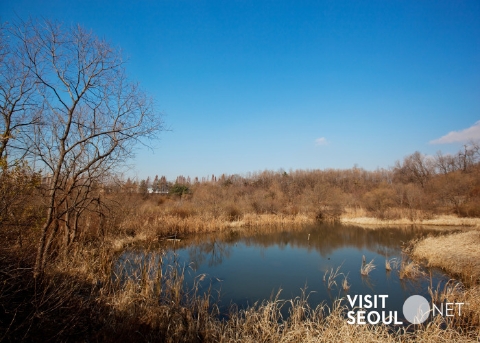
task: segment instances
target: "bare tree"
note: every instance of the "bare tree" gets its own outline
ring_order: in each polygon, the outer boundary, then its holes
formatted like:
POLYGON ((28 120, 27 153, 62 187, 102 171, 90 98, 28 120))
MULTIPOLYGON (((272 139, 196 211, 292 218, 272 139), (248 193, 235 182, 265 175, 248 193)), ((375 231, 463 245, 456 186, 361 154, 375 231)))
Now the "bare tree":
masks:
POLYGON ((431 178, 434 174, 435 170, 434 169, 435 165, 433 160, 421 154, 421 153, 417 151, 411 155, 405 157, 402 164, 398 161, 397 161, 394 168, 394 173, 395 177, 398 181, 406 183, 411 182, 418 183, 423 189, 431 178))
POLYGON ((464 144, 463 149, 459 151, 457 155, 458 163, 462 171, 467 172, 477 161, 479 157, 480 147, 479 142, 470 141, 466 144, 464 144))
POLYGON ((455 156, 448 154, 444 155, 439 150, 436 154, 435 159, 435 166, 439 173, 445 175, 451 172, 453 172, 459 169, 460 167, 458 164, 458 160, 455 156))
MULTIPOLYGON (((87 197, 91 197, 91 181, 100 179, 119 166, 132 156, 134 144, 154 137, 163 128, 161 118, 155 111, 153 102, 138 86, 127 78, 120 53, 103 40, 79 26, 65 27, 55 22, 38 22, 33 20, 16 25, 13 33, 21 42, 22 67, 34 78, 35 94, 41 101, 37 106, 41 114, 41 122, 29 137, 29 143, 35 156, 53 177, 49 186, 46 219, 41 231, 35 266, 35 276, 43 272, 52 242, 57 236, 61 225, 68 227, 71 215, 78 216, 87 203, 87 197)), ((66 242, 76 234, 65 231, 66 242)))
POLYGON ((451 154, 444 155, 440 152, 437 152, 434 162, 435 166, 439 173, 445 175, 452 172, 459 170, 466 172, 470 170, 472 166, 479 162, 480 154, 480 142, 476 141, 469 141, 463 147, 456 155, 449 155, 451 154))
POLYGON ((19 160, 27 154, 28 146, 25 142, 25 136, 39 120, 35 87, 34 79, 32 74, 25 62, 25 55, 20 53, 20 41, 10 35, 9 29, 5 24, 0 27, 0 111, 1 115, 0 128, 0 159, 5 161, 3 168, 8 167, 8 156, 12 153, 19 160))

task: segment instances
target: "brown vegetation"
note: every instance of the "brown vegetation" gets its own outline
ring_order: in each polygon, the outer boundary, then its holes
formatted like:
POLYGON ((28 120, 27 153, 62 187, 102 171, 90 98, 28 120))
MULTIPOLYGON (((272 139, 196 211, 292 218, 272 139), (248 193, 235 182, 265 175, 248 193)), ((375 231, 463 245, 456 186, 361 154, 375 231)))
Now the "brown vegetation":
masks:
POLYGON ((417 278, 425 275, 420 266, 416 263, 412 261, 408 262, 404 260, 403 259, 400 265, 399 274, 400 279, 409 278, 417 278))
MULTIPOLYGON (((147 244, 167 236, 226 229, 239 230, 234 226, 263 225, 265 232, 270 227, 275 230, 280 217, 286 225, 308 223, 313 219, 305 214, 244 213, 232 222, 220 203, 210 205, 204 201, 205 213, 195 208, 195 193, 180 195, 152 195, 145 198, 136 193, 125 193, 104 187, 102 193, 106 211, 102 218, 95 203, 89 205, 78 219, 78 233, 68 255, 61 254, 63 241, 61 236, 53 242, 46 270, 40 278, 32 278, 34 259, 32 253, 36 247, 39 232, 35 228, 36 221, 41 221, 43 211, 31 212, 41 217, 20 217, 32 226, 17 226, 5 214, 1 231, 3 242, 0 265, 0 294, 3 310, 0 335, 6 340, 34 340, 38 337, 49 337, 54 341, 74 340, 129 341, 157 340, 166 341, 296 341, 341 340, 414 341, 420 339, 427 342, 456 340, 473 341, 478 337, 478 315, 480 307, 476 305, 479 294, 478 288, 461 289, 461 293, 455 293, 456 299, 464 299, 475 305, 468 308, 468 316, 459 321, 443 322, 439 320, 414 332, 394 332, 386 327, 348 325, 343 317, 345 308, 339 305, 330 310, 325 307, 310 308, 303 298, 286 301, 275 298, 243 310, 232 309, 228 319, 222 322, 217 316, 214 298, 201 296, 193 290, 181 289, 182 269, 173 265, 165 275, 158 274, 158 263, 168 263, 160 258, 150 258, 134 279, 122 283, 111 278, 116 254, 127 245, 139 240, 147 244), (289 318, 283 318, 280 309, 292 305, 289 318), (209 211, 209 206, 216 210, 209 211)), ((4 194, 13 197, 7 213, 21 213, 22 208, 41 208, 43 187, 31 170, 8 169, 2 173, 4 194), (21 203, 14 201, 20 194, 26 194, 21 203), (8 187, 18 186, 17 192, 7 192, 8 187), (21 177, 14 177, 8 173, 20 173, 21 177)), ((428 249, 449 254, 439 259, 452 262, 451 272, 457 272, 458 261, 451 258, 457 254, 459 259, 472 261, 471 255, 467 258, 457 251, 472 251, 467 242, 476 245, 477 231, 469 231, 452 243, 439 242, 439 249, 428 249)), ((449 288, 436 291, 437 297, 454 296, 449 288)), ((335 271, 331 271, 330 286, 336 286, 335 271)), ((341 287, 348 290, 348 284, 345 277, 341 287)), ((472 275, 467 265, 464 274, 472 275)), ((426 241, 425 246, 432 247, 432 242, 426 241)), ((222 189, 222 185, 208 185, 222 189)))
POLYGON ((411 251, 411 256, 416 259, 422 261, 426 261, 428 266, 442 268, 451 274, 458 275, 466 285, 480 285, 480 231, 476 230, 470 231, 435 237, 428 237, 414 245, 411 251))
MULTIPOLYGON (((346 170, 323 170, 280 172, 265 171, 244 176, 226 175, 208 180, 190 182, 189 178, 179 177, 176 184, 168 184, 163 176, 156 184, 144 179, 140 184, 155 189, 170 189, 168 194, 143 194, 141 199, 132 200, 141 205, 132 209, 141 215, 146 214, 155 221, 162 220, 166 231, 183 231, 187 230, 200 231, 217 230, 232 226, 264 224, 277 224, 312 223, 316 221, 341 221, 345 223, 370 225, 401 224, 480 226, 478 215, 480 200, 480 172, 478 144, 472 144, 469 148, 455 156, 438 154, 435 158, 427 158, 417 152, 407 157, 390 170, 367 171, 357 168, 346 170)), ((136 193, 130 191, 136 182, 128 181, 114 192, 127 193, 133 199, 136 193)))
POLYGON ((480 226, 479 212, 480 198, 480 152, 478 143, 472 143, 455 156, 438 154, 434 157, 426 157, 417 152, 404 158, 403 162, 397 162, 394 168, 387 170, 366 171, 359 168, 347 170, 322 170, 279 172, 266 171, 245 176, 233 175, 224 175, 206 180, 190 182, 190 178, 179 177, 176 184, 170 184, 162 177, 162 184, 144 180, 140 183, 155 189, 171 189, 168 194, 146 194, 144 198, 160 205, 153 213, 185 219, 198 217, 215 223, 218 229, 224 227, 223 222, 232 222, 236 225, 249 224, 252 215, 268 216, 268 222, 297 222, 299 216, 303 218, 300 222, 329 221, 375 225, 394 224, 452 225, 480 226))
MULTIPOLYGON (((430 286, 429 291, 432 301, 438 304, 445 302, 454 302, 467 304, 462 316, 453 317, 449 319, 449 324, 466 329, 473 328, 478 329, 480 325, 480 244, 480 231, 476 230, 454 233, 421 239, 410 243, 405 250, 417 262, 425 263, 427 266, 440 268, 452 275, 458 277, 461 281, 452 279, 442 286, 430 286)), ((405 264, 402 260, 401 273, 403 268, 403 277, 415 277, 424 273, 420 269, 417 263, 413 261, 405 264)))

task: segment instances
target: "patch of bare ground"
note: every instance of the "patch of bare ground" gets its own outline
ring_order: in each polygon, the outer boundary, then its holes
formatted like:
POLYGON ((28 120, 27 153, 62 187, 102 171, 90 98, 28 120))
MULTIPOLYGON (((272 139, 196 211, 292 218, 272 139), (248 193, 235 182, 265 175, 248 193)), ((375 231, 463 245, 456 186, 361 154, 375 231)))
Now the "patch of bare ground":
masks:
POLYGON ((429 267, 438 267, 443 269, 449 273, 460 276, 464 283, 471 285, 480 283, 480 230, 471 230, 471 231, 456 233, 443 236, 432 237, 428 237, 416 243, 411 250, 411 256, 415 259, 427 261, 426 262, 429 267))

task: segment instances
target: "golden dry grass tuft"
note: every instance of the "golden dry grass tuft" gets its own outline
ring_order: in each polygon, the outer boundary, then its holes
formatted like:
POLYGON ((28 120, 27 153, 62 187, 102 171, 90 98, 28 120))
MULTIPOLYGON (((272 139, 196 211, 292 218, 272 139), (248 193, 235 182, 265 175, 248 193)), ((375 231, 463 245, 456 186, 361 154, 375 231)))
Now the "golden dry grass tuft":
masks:
POLYGON ((369 263, 365 263, 365 261, 363 261, 360 269, 360 272, 362 276, 368 276, 370 272, 374 270, 376 266, 372 263, 375 261, 372 259, 369 263))
POLYGON ((392 258, 390 259, 386 258, 385 263, 385 267, 386 271, 391 271, 393 269, 397 269, 399 265, 399 262, 397 258, 392 258))
POLYGON ((399 278, 402 279, 409 278, 411 279, 424 276, 426 275, 418 264, 413 261, 407 262, 403 260, 400 265, 399 274, 399 278))

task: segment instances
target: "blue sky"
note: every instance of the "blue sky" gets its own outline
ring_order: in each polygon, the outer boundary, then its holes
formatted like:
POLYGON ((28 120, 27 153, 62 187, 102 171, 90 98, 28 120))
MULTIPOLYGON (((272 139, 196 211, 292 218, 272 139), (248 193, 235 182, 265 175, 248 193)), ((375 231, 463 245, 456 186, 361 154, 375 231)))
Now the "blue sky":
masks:
POLYGON ((29 17, 55 19, 68 24, 78 23, 122 49, 128 60, 127 68, 130 76, 154 97, 170 131, 162 133, 153 150, 139 148, 131 174, 140 177, 164 175, 171 181, 178 175, 194 177, 272 170, 343 168, 358 166, 370 170, 392 166, 395 161, 417 150, 425 154, 456 152, 468 138, 480 139, 480 1, 462 1, 192 1, 171 0, 165 1, 42 1, 2 0, 0 4, 0 20, 5 21, 29 17))

